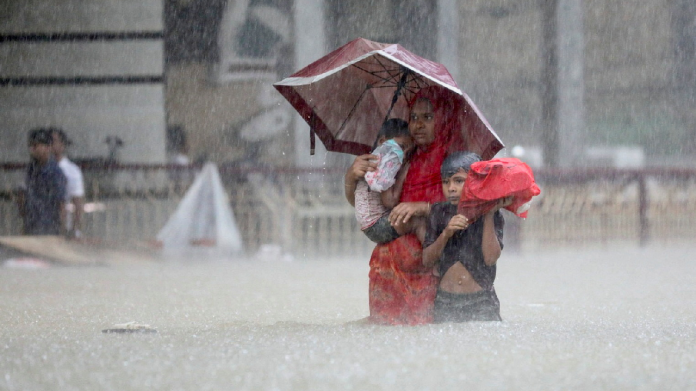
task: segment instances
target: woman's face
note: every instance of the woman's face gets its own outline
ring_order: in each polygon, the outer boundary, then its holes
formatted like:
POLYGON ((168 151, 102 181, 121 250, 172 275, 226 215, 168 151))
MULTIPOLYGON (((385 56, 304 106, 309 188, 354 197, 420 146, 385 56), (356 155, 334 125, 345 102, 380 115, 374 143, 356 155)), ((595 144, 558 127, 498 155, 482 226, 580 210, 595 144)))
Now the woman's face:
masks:
POLYGON ((409 121, 409 130, 416 146, 426 146, 431 144, 435 139, 435 119, 432 106, 429 100, 425 99, 418 99, 411 109, 409 121))

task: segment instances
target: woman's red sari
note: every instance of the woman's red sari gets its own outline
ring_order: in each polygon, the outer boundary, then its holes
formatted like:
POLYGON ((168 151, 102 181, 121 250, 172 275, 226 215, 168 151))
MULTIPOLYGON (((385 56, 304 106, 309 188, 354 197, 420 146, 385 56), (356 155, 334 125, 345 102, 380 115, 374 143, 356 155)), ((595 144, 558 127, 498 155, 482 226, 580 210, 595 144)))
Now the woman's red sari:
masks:
MULTIPOLYGON (((423 267, 422 262, 422 246, 415 235, 409 234, 388 243, 375 246, 370 261, 369 292, 370 320, 376 323, 398 325, 414 325, 432 322, 432 311, 438 280, 432 273, 432 269, 423 267)), ((411 102, 411 107, 417 100, 425 98, 431 102, 435 116, 435 140, 429 146, 420 146, 412 157, 401 195, 400 202, 439 202, 444 200, 439 169, 449 151, 464 149, 461 134, 461 125, 456 114, 459 109, 441 95, 441 87, 431 87, 420 90, 411 102)))

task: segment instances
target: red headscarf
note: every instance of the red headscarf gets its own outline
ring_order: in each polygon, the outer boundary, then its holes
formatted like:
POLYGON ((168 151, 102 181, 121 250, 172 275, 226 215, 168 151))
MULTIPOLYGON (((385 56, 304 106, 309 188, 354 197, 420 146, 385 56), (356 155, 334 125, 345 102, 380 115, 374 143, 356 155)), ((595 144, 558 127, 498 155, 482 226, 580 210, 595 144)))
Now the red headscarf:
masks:
POLYGON ((450 151, 463 150, 464 143, 461 131, 462 126, 459 115, 460 108, 456 99, 451 99, 453 93, 443 87, 431 86, 422 89, 414 96, 409 105, 410 110, 419 99, 426 99, 430 101, 434 115, 435 140, 428 146, 418 146, 410 161, 410 166, 404 184, 400 202, 428 202, 433 203, 443 201, 444 197, 441 184, 440 168, 444 159, 450 151))

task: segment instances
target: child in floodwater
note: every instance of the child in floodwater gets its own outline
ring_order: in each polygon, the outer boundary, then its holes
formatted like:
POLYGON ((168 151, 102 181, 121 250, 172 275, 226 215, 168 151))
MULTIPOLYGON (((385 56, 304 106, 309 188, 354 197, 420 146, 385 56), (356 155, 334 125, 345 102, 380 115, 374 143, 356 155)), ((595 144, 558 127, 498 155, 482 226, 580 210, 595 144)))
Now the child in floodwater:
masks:
POLYGON ((376 169, 366 173, 364 178, 357 182, 355 190, 355 213, 362 230, 369 239, 377 243, 387 243, 407 233, 415 233, 422 243, 425 233, 425 218, 413 218, 407 223, 395 227, 390 224, 389 218, 389 212, 399 201, 405 177, 406 170, 400 170, 406 154, 410 152, 413 147, 413 141, 409 131, 407 122, 397 118, 393 118, 384 122, 377 137, 376 146, 372 154, 379 157, 376 169))
POLYGON ((471 164, 482 160, 476 153, 459 151, 451 153, 443 162, 441 168, 442 187, 447 201, 432 205, 427 224, 425 239, 423 246, 423 264, 427 267, 437 266, 436 273, 441 276, 434 304, 434 322, 501 321, 499 301, 493 286, 496 274, 496 264, 502 250, 504 220, 499 209, 510 204, 512 197, 501 198, 492 210, 474 221, 468 221, 466 217, 457 213, 457 208, 471 164))

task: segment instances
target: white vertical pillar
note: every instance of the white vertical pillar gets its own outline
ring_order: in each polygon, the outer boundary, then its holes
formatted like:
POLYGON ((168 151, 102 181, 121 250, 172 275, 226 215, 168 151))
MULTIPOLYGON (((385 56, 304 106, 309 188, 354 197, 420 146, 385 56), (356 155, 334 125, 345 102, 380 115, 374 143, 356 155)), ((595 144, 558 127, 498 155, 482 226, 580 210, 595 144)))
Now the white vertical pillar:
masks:
MULTIPOLYGON (((294 14, 295 36, 295 70, 298 70, 327 54, 325 39, 324 21, 325 17, 324 10, 324 0, 295 0, 294 14)), ((310 156, 310 130, 306 122, 299 115, 294 114, 295 163, 298 167, 317 167, 325 165, 327 153, 322 143, 317 136, 315 155, 310 156)))
POLYGON ((438 32, 437 45, 439 62, 446 66, 455 81, 458 82, 459 76, 459 9, 459 5, 457 0, 439 0, 438 5, 438 32))
POLYGON ((582 0, 559 0, 557 10, 557 24, 558 84, 558 103, 559 157, 558 162, 561 167, 573 167, 581 164, 586 146, 586 140, 584 97, 584 41, 583 8, 582 0))

